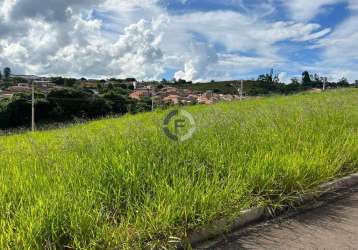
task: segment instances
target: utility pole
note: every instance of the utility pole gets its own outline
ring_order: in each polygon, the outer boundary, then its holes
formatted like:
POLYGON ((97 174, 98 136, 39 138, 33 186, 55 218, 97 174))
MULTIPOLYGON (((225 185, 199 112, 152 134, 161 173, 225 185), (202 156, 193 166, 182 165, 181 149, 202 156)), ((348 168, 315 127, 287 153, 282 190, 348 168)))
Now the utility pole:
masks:
POLYGON ((243 100, 243 96, 244 82, 245 81, 241 80, 240 85, 240 87, 238 87, 236 83, 230 84, 230 86, 231 86, 236 89, 234 90, 237 91, 239 95, 240 100, 243 100))
POLYGON ((32 132, 36 131, 35 130, 35 96, 34 81, 31 81, 32 85, 32 117, 31 124, 32 132))
POLYGON ((323 91, 327 90, 326 89, 326 85, 327 79, 328 78, 324 77, 323 82, 323 91))
POLYGON ((154 97, 155 93, 154 90, 154 86, 152 86, 152 95, 151 93, 152 97, 151 99, 152 101, 152 106, 151 109, 153 113, 154 110, 154 97))

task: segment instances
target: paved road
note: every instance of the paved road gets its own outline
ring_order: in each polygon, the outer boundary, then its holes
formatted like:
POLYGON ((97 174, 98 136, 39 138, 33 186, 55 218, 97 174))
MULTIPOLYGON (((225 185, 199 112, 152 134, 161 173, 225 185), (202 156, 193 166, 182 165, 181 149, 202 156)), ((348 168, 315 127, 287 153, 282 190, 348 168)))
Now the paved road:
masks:
POLYGON ((202 246, 201 249, 229 250, 244 249, 340 249, 358 249, 358 188, 354 188, 342 198, 329 202, 325 206, 286 218, 282 218, 269 222, 259 224, 240 231, 235 232, 216 242, 212 242, 205 247, 202 246))

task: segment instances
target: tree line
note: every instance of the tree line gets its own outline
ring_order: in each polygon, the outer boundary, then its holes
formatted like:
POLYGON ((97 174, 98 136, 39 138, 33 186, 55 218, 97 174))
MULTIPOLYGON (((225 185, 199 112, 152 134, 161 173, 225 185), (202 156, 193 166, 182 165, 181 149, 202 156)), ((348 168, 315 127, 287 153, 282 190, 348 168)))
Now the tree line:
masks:
MULTIPOLYGON (((130 90, 115 86, 102 87, 100 93, 97 95, 90 91, 82 89, 71 88, 55 89, 46 94, 39 92, 35 94, 35 107, 36 123, 41 124, 45 124, 57 122, 70 122, 79 119, 91 119, 113 115, 122 115, 128 113, 134 114, 151 110, 151 98, 146 98, 139 101, 129 98, 128 94, 130 90)), ((21 127, 28 127, 31 121, 31 94, 27 93, 19 93, 14 95, 11 99, 6 99, 0 100, 0 129, 7 129, 21 127)))

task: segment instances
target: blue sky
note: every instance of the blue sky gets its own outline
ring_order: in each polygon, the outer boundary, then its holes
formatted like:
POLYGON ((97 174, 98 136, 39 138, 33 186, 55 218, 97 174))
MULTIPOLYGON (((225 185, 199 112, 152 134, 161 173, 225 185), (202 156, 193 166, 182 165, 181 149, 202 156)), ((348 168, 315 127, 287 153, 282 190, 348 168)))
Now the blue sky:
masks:
POLYGON ((0 13, 0 67, 9 66, 17 73, 26 74, 80 76, 95 78, 132 76, 142 80, 180 78, 196 81, 253 78, 274 68, 283 82, 289 82, 292 77, 300 76, 301 72, 305 70, 327 76, 334 81, 344 76, 351 81, 358 79, 358 47, 355 43, 358 39, 358 0, 234 0, 63 0, 53 0, 44 2, 43 0, 1 0, 0 13))

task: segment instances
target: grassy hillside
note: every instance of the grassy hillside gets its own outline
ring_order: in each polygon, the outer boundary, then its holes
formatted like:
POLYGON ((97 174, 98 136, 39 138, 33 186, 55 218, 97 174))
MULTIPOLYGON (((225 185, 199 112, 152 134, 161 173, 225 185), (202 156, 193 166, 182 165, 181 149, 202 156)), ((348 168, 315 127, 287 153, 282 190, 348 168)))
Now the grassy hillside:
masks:
POLYGON ((68 247, 79 249, 117 248, 134 249, 165 245, 171 249, 173 237, 184 238, 186 233, 196 227, 207 224, 221 216, 233 216, 243 209, 260 204, 274 204, 278 206, 305 191, 312 189, 320 183, 358 169, 358 90, 351 89, 286 97, 275 97, 232 103, 224 103, 212 106, 196 106, 185 108, 196 118, 197 130, 192 139, 182 143, 171 142, 162 132, 163 120, 168 111, 162 111, 99 121, 60 130, 24 134, 0 138, 0 249, 32 249, 41 248, 54 249, 68 247))

